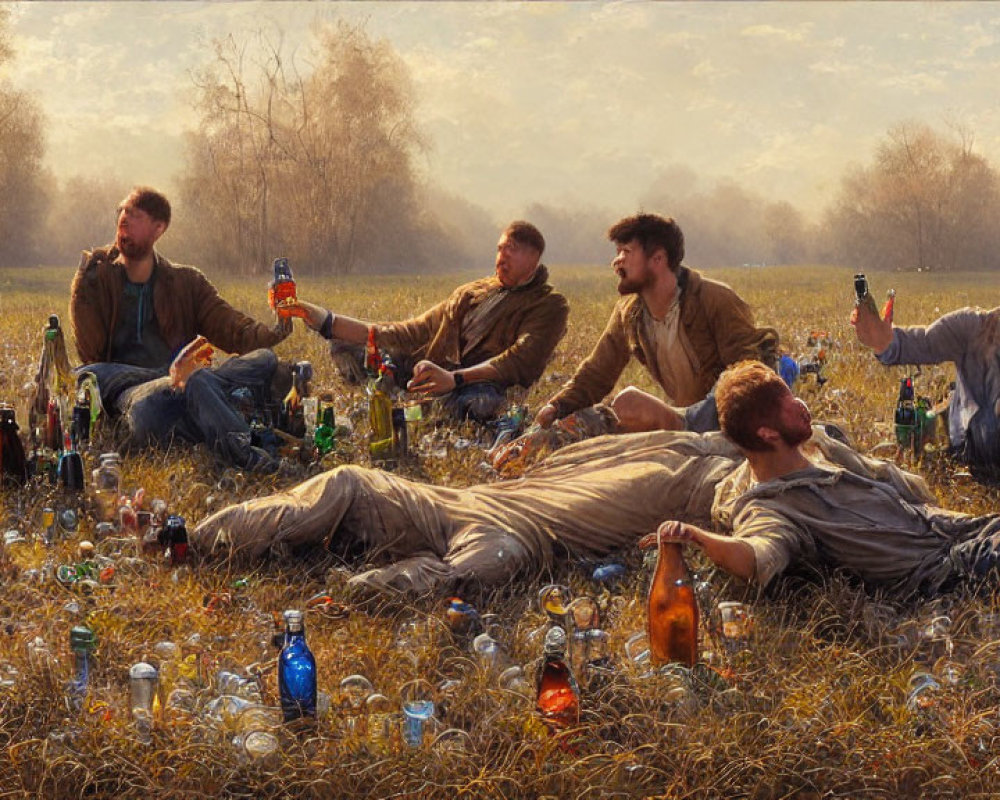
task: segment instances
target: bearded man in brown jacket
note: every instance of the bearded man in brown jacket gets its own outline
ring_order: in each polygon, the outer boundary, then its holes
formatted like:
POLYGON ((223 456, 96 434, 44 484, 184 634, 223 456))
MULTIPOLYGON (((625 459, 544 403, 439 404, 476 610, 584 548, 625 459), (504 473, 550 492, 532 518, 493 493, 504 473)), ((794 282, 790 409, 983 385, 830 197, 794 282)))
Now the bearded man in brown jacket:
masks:
POLYGON ((251 446, 250 426, 232 402, 232 392, 246 388, 255 400, 265 401, 278 361, 269 348, 284 339, 292 328, 280 320, 271 328, 255 321, 225 302, 205 276, 192 266, 173 265, 153 248, 170 224, 171 210, 167 197, 148 187, 135 187, 119 207, 115 245, 84 252, 71 289, 70 316, 73 335, 84 370, 96 375, 106 412, 120 414, 130 430, 129 445, 140 447, 177 437, 194 442, 204 442, 224 460, 245 468, 269 470, 277 465, 267 452, 251 446), (211 346, 238 355, 215 368, 203 368, 211 346))
POLYGON ((600 402, 612 390, 631 357, 638 359, 663 389, 667 402, 631 386, 617 394, 611 404, 621 432, 685 429, 700 432, 719 428, 711 390, 722 371, 729 365, 747 359, 758 359, 774 367, 779 336, 773 328, 756 328, 751 309, 729 286, 709 279, 681 264, 684 256, 684 236, 675 220, 650 214, 641 214, 618 221, 607 234, 618 250, 612 265, 619 278, 618 292, 622 295, 597 345, 568 382, 536 415, 536 421, 544 428, 575 411, 600 402), (686 407, 683 415, 671 406, 686 407))
POLYGON ((445 407, 459 418, 486 421, 496 417, 506 404, 506 389, 516 384, 527 388, 537 381, 566 330, 569 303, 548 282, 548 270, 540 261, 546 242, 538 229, 526 221, 513 221, 502 233, 496 249, 495 275, 460 286, 448 298, 417 317, 400 322, 375 324, 340 315, 312 303, 298 302, 306 312, 305 323, 330 341, 332 355, 343 376, 354 383, 362 380, 363 347, 373 326, 377 345, 390 354, 397 368, 397 381, 409 380, 407 389, 442 397, 445 407))

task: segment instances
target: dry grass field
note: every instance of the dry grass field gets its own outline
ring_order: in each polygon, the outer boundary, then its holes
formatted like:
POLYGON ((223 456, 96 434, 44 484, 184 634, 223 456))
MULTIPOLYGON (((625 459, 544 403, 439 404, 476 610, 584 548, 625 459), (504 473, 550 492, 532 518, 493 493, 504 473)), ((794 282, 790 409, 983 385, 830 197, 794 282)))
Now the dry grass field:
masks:
MULTIPOLYGON (((112 586, 83 596, 31 570, 74 561, 78 539, 92 536, 93 523, 85 518, 79 533, 47 550, 40 543, 0 558, 0 797, 648 798, 994 797, 1000 794, 1000 611, 996 597, 954 596, 927 605, 903 606, 865 594, 841 578, 773 597, 751 598, 754 623, 747 651, 726 655, 708 635, 702 645, 715 669, 686 685, 664 675, 645 677, 624 655, 625 640, 644 627, 645 570, 637 553, 623 553, 628 575, 611 591, 590 581, 591 565, 569 564, 518 591, 488 598, 478 610, 496 615, 494 634, 531 680, 542 649, 535 632, 545 620, 532 599, 545 581, 569 584, 575 595, 594 594, 604 606, 614 670, 584 689, 582 723, 564 742, 551 737, 535 716, 533 697, 500 687, 496 670, 451 637, 443 623, 443 600, 371 616, 354 608, 343 619, 306 612, 307 639, 319 663, 319 689, 331 696, 331 709, 308 734, 275 727, 280 750, 268 758, 250 759, 238 745, 247 720, 205 708, 220 692, 214 677, 222 669, 259 677, 263 704, 277 706, 273 615, 322 591, 345 603, 344 573, 330 560, 277 559, 249 573, 215 565, 176 569, 123 561, 112 586), (438 688, 437 712, 422 748, 370 740, 364 718, 340 702, 339 681, 355 672, 365 675, 398 714, 401 685, 419 678, 438 688), (139 660, 161 661, 156 643, 174 641, 197 667, 189 683, 197 702, 191 714, 159 708, 149 742, 137 736, 129 711, 128 668, 139 660), (72 675, 69 630, 86 623, 98 636, 89 693, 80 709, 69 702, 66 686, 72 675), (931 671, 939 685, 908 704, 911 675, 931 671), (28 657, 35 636, 46 642, 50 657, 28 657), (437 739, 446 728, 464 731, 437 739)), ((892 415, 902 370, 884 368, 854 342, 847 320, 852 303, 851 271, 844 269, 781 267, 713 271, 737 289, 794 355, 804 355, 810 330, 828 330, 833 339, 822 388, 808 375, 798 385, 817 418, 839 421, 865 452, 893 438, 892 415)), ((162 499, 192 524, 216 507, 291 484, 296 476, 224 476, 199 449, 176 448, 124 459, 124 485, 162 499)), ((64 269, 0 270, 0 400, 16 403, 20 387, 32 377, 47 316, 66 313, 70 272, 64 269)), ((571 299, 570 329, 545 377, 525 398, 534 410, 572 371, 598 337, 616 297, 610 269, 553 268, 553 281, 571 299)), ((300 281, 299 294, 364 319, 395 319, 429 306, 465 276, 300 281)), ((896 323, 923 323, 956 306, 998 304, 1000 276, 870 275, 875 296, 897 289, 896 323)), ((442 442, 474 441, 418 460, 405 474, 438 483, 469 485, 486 479, 474 429, 447 430, 442 442)), ((978 485, 940 454, 931 453, 918 465, 945 506, 979 514, 998 510, 999 491, 978 485)), ((338 382, 320 339, 299 328, 278 350, 282 358, 313 361, 317 389, 335 392, 338 412, 357 411, 363 396, 338 382)), ((47 489, 3 493, 4 530, 16 526, 36 534, 47 489)), ((264 319, 266 277, 253 284, 218 281, 224 297, 264 319)), ((916 380, 918 391, 938 396, 951 378, 949 367, 927 369, 916 380)), ((694 559, 719 599, 742 599, 741 591, 694 559)), ((325 463, 368 463, 360 437, 325 463)), ((648 377, 633 366, 621 380, 650 389, 648 377)), ((179 667, 160 661, 165 685, 179 667)))

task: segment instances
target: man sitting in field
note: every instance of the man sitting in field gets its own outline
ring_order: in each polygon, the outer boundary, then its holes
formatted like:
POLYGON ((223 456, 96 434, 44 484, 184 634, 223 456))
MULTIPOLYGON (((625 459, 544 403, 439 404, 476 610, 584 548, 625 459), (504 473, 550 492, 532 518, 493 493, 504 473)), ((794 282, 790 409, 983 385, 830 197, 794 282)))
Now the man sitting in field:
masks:
POLYGON ((776 365, 778 337, 774 329, 755 327, 751 308, 730 288, 683 265, 685 237, 675 220, 650 214, 641 214, 620 220, 607 233, 618 252, 611 264, 619 279, 618 291, 622 296, 596 346, 569 381, 536 415, 535 421, 544 428, 578 410, 599 402, 610 393, 632 356, 641 362, 664 391, 666 401, 631 386, 618 393, 611 403, 620 431, 632 432, 662 429, 713 430, 718 428, 714 404, 709 395, 718 376, 726 366, 751 357, 776 365), (687 407, 683 415, 670 406, 687 407))
POLYGON ((850 450, 838 444, 829 452, 808 452, 802 447, 812 434, 810 411, 772 370, 757 362, 745 362, 726 371, 718 381, 716 397, 722 430, 747 458, 718 485, 712 512, 714 524, 732 535, 713 534, 687 521, 669 520, 639 546, 652 546, 658 537, 698 545, 712 561, 729 573, 764 587, 785 572, 816 576, 831 568, 843 569, 872 587, 880 587, 901 595, 935 595, 965 581, 982 579, 995 570, 1000 542, 1000 514, 974 517, 938 508, 923 480, 884 462, 856 461, 829 458, 850 450))
POLYGON ((270 470, 278 465, 265 451, 251 446, 251 431, 245 419, 230 402, 230 392, 245 386, 260 400, 267 394, 278 360, 268 348, 285 339, 292 327, 279 319, 273 329, 259 323, 227 304, 203 274, 194 267, 175 265, 154 250, 155 242, 167 231, 172 213, 167 197, 149 187, 136 187, 118 208, 115 245, 84 253, 71 288, 70 317, 77 350, 86 370, 96 375, 106 411, 120 414, 129 427, 131 445, 141 447, 177 436, 187 441, 204 442, 225 460, 248 469, 270 470), (203 368, 212 346, 242 356, 230 359, 216 369, 203 368))
POLYGON ((370 327, 374 327, 376 344, 389 354, 397 368, 396 377, 400 384, 408 380, 407 389, 443 397, 445 407, 458 418, 485 421, 495 418, 506 405, 506 389, 516 384, 527 388, 537 381, 566 330, 568 303, 548 282, 548 270, 540 261, 546 242, 537 228, 526 221, 514 221, 502 233, 496 249, 495 276, 459 286, 450 297, 415 318, 400 322, 375 325, 334 313, 312 303, 302 302, 306 324, 331 341, 331 353, 344 378, 359 383, 363 376, 364 348, 370 327))
POLYGON ((952 361, 956 368, 955 388, 949 403, 948 426, 953 453, 979 476, 996 481, 1000 476, 1000 344, 1000 307, 989 311, 965 308, 948 313, 927 326, 894 327, 891 313, 883 319, 873 307, 861 302, 852 313, 851 320, 860 343, 872 348, 880 363, 887 365, 913 365, 952 361))

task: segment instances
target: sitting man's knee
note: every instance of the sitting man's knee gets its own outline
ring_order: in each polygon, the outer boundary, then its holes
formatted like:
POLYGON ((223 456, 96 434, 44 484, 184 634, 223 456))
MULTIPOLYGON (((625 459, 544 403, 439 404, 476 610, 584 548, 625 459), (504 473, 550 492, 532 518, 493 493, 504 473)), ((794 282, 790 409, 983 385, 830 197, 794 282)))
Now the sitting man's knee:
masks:
POLYGON ((617 394, 611 403, 611 407, 619 421, 621 430, 625 432, 634 432, 658 430, 678 430, 683 428, 683 418, 660 399, 633 386, 628 386, 617 394))

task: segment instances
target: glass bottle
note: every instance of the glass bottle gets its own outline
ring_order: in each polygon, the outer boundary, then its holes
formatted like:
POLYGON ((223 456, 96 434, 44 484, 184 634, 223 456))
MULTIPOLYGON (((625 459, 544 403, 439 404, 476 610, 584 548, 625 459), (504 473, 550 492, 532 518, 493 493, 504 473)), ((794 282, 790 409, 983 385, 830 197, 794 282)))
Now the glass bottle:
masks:
POLYGON ((693 668, 698 656, 698 610, 691 578, 683 557, 681 543, 665 541, 660 536, 656 565, 650 584, 647 600, 647 622, 650 651, 653 664, 678 663, 693 668))
POLYGON ((278 664, 278 673, 280 700, 285 723, 304 717, 315 718, 317 697, 317 674, 315 658, 306 643, 302 610, 290 609, 284 612, 285 637, 278 664))
POLYGON ((408 682, 401 689, 402 708, 404 717, 403 738, 407 745, 411 747, 418 747, 422 745, 427 721, 434 717, 435 707, 431 686, 424 680, 419 679, 408 682))
POLYGON ((383 460, 390 459, 393 454, 393 445, 392 402, 387 391, 388 371, 386 367, 382 365, 377 379, 369 383, 369 418, 371 429, 370 451, 371 457, 375 460, 383 460))
POLYGON ((74 448, 68 431, 64 437, 63 450, 58 463, 58 470, 59 484, 63 492, 69 497, 78 498, 84 490, 84 471, 82 459, 79 452, 74 448))
POLYGON ((158 670, 150 664, 145 662, 139 662, 130 667, 129 674, 131 712, 136 728, 138 738, 140 742, 147 743, 151 742, 151 734, 153 719, 153 704, 157 689, 158 679, 158 670))
POLYGON ((117 451, 101 454, 100 465, 92 472, 97 521, 110 522, 114 521, 117 510, 120 493, 121 475, 121 468, 120 457, 117 451))
POLYGON ((281 257, 273 259, 273 277, 268 287, 268 306, 280 316, 286 317, 303 315, 301 310, 296 307, 296 285, 287 258, 281 257))
POLYGON ((0 466, 2 466, 2 484, 24 485, 28 478, 28 468, 24 449, 19 436, 14 408, 4 402, 0 407, 0 466))
POLYGON ((313 435, 313 439, 320 456, 327 454, 333 449, 335 441, 335 429, 334 410, 332 405, 323 407, 320 424, 315 429, 313 435))
POLYGON ((74 701, 82 701, 88 690, 90 666, 90 654, 94 650, 96 643, 95 635, 91 629, 85 626, 75 626, 70 630, 69 641, 74 660, 74 676, 69 686, 69 691, 74 701))
POLYGON ((543 660, 538 673, 536 688, 536 706, 545 724, 553 733, 579 723, 580 710, 579 687, 566 661, 567 638, 565 630, 561 626, 555 625, 549 629, 545 637, 543 660))

